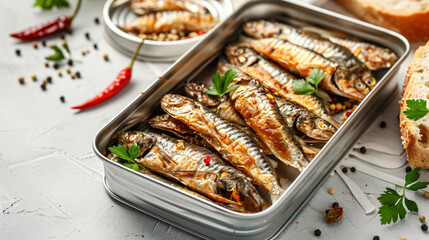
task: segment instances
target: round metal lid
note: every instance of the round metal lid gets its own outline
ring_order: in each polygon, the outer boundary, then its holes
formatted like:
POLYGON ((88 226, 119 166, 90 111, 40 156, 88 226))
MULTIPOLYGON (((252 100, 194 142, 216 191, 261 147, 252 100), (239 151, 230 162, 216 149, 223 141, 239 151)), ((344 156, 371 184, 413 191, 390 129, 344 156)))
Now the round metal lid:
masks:
MULTIPOLYGON (((141 40, 139 37, 125 32, 118 27, 130 22, 139 17, 130 10, 129 6, 130 0, 107 0, 103 9, 103 24, 104 34, 109 43, 119 50, 131 56, 137 47, 141 40)), ((145 40, 143 45, 138 54, 138 58, 144 60, 160 62, 166 62, 176 60, 195 44, 204 38, 208 34, 204 34, 200 36, 188 39, 173 41, 161 41, 145 40)), ((233 11, 233 6, 230 0, 192 0, 207 8, 210 13, 211 14, 222 21, 228 17, 233 11)))

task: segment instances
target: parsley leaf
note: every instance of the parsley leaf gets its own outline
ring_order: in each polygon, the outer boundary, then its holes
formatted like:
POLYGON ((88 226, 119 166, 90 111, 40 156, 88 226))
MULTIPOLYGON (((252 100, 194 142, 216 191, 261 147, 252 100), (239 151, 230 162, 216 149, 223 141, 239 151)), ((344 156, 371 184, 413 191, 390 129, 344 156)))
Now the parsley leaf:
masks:
POLYGON ((303 79, 298 79, 300 80, 293 80, 293 91, 298 94, 304 95, 308 95, 312 93, 316 92, 316 89, 307 81, 303 79))
POLYGON ((429 111, 426 106, 426 100, 420 99, 408 99, 410 100, 406 100, 406 102, 408 109, 404 111, 403 112, 407 118, 412 120, 416 121, 424 117, 429 111))
POLYGON ((44 59, 48 60, 55 61, 60 61, 64 59, 66 59, 62 51, 58 46, 54 45, 52 48, 55 52, 54 54, 49 56, 44 59))
POLYGON ((307 79, 303 79, 293 80, 293 91, 298 94, 305 95, 309 95, 313 93, 315 93, 320 97, 326 102, 328 101, 320 94, 318 90, 318 86, 325 76, 324 72, 325 71, 314 68, 310 73, 311 74, 305 78, 307 79))
POLYGON ((56 8, 60 8, 69 7, 70 5, 68 1, 66 0, 36 0, 34 4, 32 5, 35 7, 39 7, 43 10, 49 10, 56 7, 56 8))
POLYGON ((381 204, 378 213, 381 217, 380 220, 382 225, 386 224, 395 223, 398 219, 398 215, 401 220, 405 218, 406 214, 406 211, 404 207, 404 203, 408 210, 414 212, 418 212, 418 206, 414 201, 410 200, 405 197, 405 190, 407 189, 412 191, 416 191, 420 189, 425 188, 429 183, 429 182, 416 182, 420 176, 419 172, 421 168, 416 168, 408 173, 406 174, 405 181, 405 186, 395 185, 399 188, 402 188, 403 192, 402 195, 398 194, 394 189, 388 188, 377 198, 381 204), (411 186, 407 186, 411 184, 411 186))
POLYGON ((140 171, 141 166, 136 163, 134 159, 138 156, 140 149, 140 147, 136 145, 132 145, 128 151, 126 147, 122 145, 117 145, 119 146, 113 146, 108 148, 111 152, 115 154, 120 158, 129 162, 123 164, 124 166, 134 170, 136 171, 140 171))
POLYGON ((218 71, 217 71, 213 77, 212 81, 214 86, 210 87, 206 92, 206 94, 210 95, 219 96, 218 103, 219 104, 223 96, 228 93, 236 89, 240 85, 236 84, 229 86, 237 75, 236 68, 234 67, 229 69, 228 69, 222 77, 220 75, 218 71))

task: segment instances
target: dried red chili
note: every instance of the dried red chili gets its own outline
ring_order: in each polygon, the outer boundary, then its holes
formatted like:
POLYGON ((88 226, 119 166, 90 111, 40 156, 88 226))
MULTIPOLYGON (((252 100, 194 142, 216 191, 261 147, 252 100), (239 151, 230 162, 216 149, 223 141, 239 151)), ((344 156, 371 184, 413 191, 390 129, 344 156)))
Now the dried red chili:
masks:
POLYGON ((118 93, 130 82, 132 71, 132 67, 138 53, 144 41, 143 39, 142 41, 137 48, 132 58, 131 62, 129 66, 121 70, 117 77, 105 90, 95 97, 87 101, 80 105, 74 106, 73 105, 72 109, 77 109, 82 110, 99 104, 114 96, 118 93))
POLYGON ((21 32, 15 33, 10 34, 10 36, 24 41, 32 40, 38 38, 58 32, 67 29, 71 28, 71 24, 79 9, 81 4, 81 0, 78 0, 77 5, 72 15, 68 16, 61 16, 55 19, 53 19, 39 25, 33 26, 21 32))

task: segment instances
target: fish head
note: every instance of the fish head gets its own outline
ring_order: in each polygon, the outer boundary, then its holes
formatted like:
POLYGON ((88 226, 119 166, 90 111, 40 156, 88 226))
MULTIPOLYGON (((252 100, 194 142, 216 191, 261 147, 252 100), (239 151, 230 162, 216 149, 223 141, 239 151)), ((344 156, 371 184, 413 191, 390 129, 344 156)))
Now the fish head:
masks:
POLYGON ((149 134, 144 132, 138 131, 127 131, 129 132, 124 132, 119 134, 118 139, 118 144, 124 145, 129 150, 132 145, 136 145, 140 147, 140 149, 138 157, 142 156, 147 150, 151 149, 154 145, 156 140, 149 134))
POLYGON ((185 116, 193 112, 195 108, 199 107, 197 102, 194 100, 190 98, 176 94, 166 94, 162 97, 161 102, 161 108, 167 113, 175 118, 177 118, 180 116, 185 116))
POLYGON ((359 77, 354 74, 350 74, 348 70, 345 68, 341 67, 340 66, 336 72, 335 71, 334 80, 336 85, 340 91, 344 93, 348 96, 356 100, 361 101, 365 98, 366 94, 364 94, 365 90, 367 87, 361 80, 359 77))
POLYGON ((221 171, 216 181, 219 193, 225 193, 224 197, 228 197, 226 195, 229 195, 237 201, 242 202, 245 209, 251 212, 256 212, 262 210, 263 200, 258 192, 254 186, 246 176, 236 173, 238 172, 230 170, 221 171))
POLYGON ((227 57, 230 62, 237 66, 248 66, 252 65, 260 60, 260 57, 257 55, 258 54, 249 48, 235 44, 226 47, 225 53, 227 57))
POLYGON ((207 94, 206 93, 208 89, 207 85, 203 83, 197 82, 186 82, 184 88, 185 92, 187 96, 199 102, 205 106, 210 107, 217 106, 217 99, 207 94))
POLYGON ((327 141, 333 136, 336 131, 336 127, 331 124, 325 120, 313 114, 302 114, 297 118, 296 122, 296 126, 299 131, 304 133, 307 136, 314 139, 322 140, 327 141))
POLYGON ((374 87, 377 83, 376 79, 375 79, 369 71, 368 71, 363 74, 362 74, 361 78, 365 85, 368 86, 369 89, 373 89, 374 87))

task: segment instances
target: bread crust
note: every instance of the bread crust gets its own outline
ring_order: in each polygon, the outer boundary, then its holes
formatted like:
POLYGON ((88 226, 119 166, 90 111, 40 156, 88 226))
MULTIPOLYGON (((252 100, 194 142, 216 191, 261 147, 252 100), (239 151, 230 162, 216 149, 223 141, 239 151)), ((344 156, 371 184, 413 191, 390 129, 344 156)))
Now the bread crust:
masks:
POLYGON ((358 0, 335 0, 345 8, 363 20, 382 27, 387 28, 400 33, 410 41, 425 41, 429 40, 429 9, 419 12, 415 12, 411 14, 402 14, 391 12, 387 9, 378 8, 372 4, 358 0))
MULTIPOLYGON (((408 70, 405 81, 401 99, 399 103, 400 105, 400 125, 402 145, 407 152, 407 158, 409 163, 413 168, 418 167, 425 169, 429 169, 429 125, 423 120, 416 121, 408 119, 404 114, 403 111, 407 109, 406 102, 407 99, 412 99, 416 98, 415 87, 421 85, 421 77, 416 76, 417 74, 421 74, 422 69, 421 68, 422 64, 426 63, 428 72, 429 70, 429 55, 424 53, 429 52, 429 42, 424 46, 420 47, 416 52, 413 60, 408 70)), ((420 99, 428 100, 429 91, 425 90, 427 96, 423 97, 419 96, 420 99)), ((425 82, 429 81, 428 78, 425 82)))

